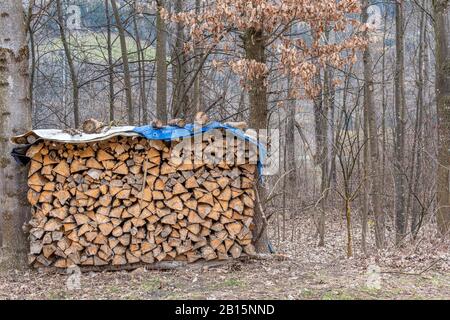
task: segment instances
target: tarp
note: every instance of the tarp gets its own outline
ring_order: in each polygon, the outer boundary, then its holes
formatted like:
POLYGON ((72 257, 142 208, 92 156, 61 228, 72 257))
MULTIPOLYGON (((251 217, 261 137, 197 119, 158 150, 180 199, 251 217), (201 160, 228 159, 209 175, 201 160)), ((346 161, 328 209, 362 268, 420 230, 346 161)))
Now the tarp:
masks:
POLYGON ((38 140, 46 140, 65 143, 83 143, 100 141, 108 139, 115 136, 142 136, 151 140, 159 140, 170 141, 183 138, 190 137, 217 129, 223 129, 229 132, 235 136, 256 146, 259 151, 258 166, 258 170, 261 176, 262 170, 262 164, 266 154, 266 148, 252 137, 246 134, 241 130, 232 126, 218 122, 212 122, 204 126, 197 126, 193 124, 188 124, 183 128, 172 126, 167 126, 158 129, 151 126, 140 126, 142 127, 126 126, 105 128, 101 133, 93 134, 88 134, 82 133, 73 135, 66 131, 58 129, 43 129, 33 130, 18 136, 12 137, 11 141, 16 144, 27 144, 27 136, 33 136, 38 140))
POLYGON ((138 133, 148 139, 170 141, 178 139, 190 137, 217 129, 223 129, 233 134, 233 135, 258 147, 258 169, 260 176, 262 173, 262 164, 266 155, 266 151, 265 147, 252 137, 246 134, 241 130, 232 126, 218 122, 212 122, 204 126, 197 126, 193 124, 188 124, 182 128, 174 126, 167 126, 159 129, 149 126, 136 127, 132 130, 138 133))
POLYGON ((64 130, 58 129, 42 129, 32 130, 24 134, 17 136, 11 138, 11 141, 16 144, 26 144, 26 138, 30 136, 34 136, 37 140, 41 139, 46 140, 67 143, 82 143, 100 141, 108 139, 115 136, 138 136, 138 134, 132 130, 136 127, 132 126, 121 126, 119 127, 109 127, 100 133, 92 134, 81 133, 72 135, 72 134, 64 130))

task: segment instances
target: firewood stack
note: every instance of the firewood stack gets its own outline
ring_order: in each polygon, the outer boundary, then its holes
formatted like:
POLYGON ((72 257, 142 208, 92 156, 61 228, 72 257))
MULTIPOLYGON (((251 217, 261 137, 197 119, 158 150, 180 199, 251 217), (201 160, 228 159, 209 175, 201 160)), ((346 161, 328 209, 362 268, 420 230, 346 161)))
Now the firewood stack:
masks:
MULTIPOLYGON (((231 162, 238 152, 236 145, 222 160, 214 153, 217 143, 211 136, 206 135, 201 138, 201 147, 208 155, 197 159, 193 148, 184 148, 180 153, 179 142, 186 145, 186 140, 166 142, 136 137, 116 137, 100 142, 71 144, 47 141, 39 141, 30 147, 26 155, 31 158, 28 182, 29 186, 28 199, 32 207, 29 238, 30 242, 29 263, 36 267, 48 266, 66 268, 73 265, 88 266, 116 266, 172 260, 194 262, 200 259, 208 260, 221 260, 254 254, 252 235, 255 200, 254 189, 256 166, 245 161, 242 165, 231 162)), ((251 152, 246 152, 245 159, 252 156, 251 152)))

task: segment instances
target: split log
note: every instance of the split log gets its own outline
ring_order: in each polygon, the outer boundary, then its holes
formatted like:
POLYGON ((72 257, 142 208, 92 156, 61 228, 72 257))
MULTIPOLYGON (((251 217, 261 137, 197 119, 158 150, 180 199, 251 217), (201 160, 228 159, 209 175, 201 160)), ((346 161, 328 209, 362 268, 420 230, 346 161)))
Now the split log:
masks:
POLYGON ((154 119, 151 123, 151 126, 154 128, 160 129, 164 127, 164 125, 162 121, 158 119, 154 119))
POLYGON ((198 112, 195 116, 194 123, 202 126, 208 123, 209 122, 209 118, 206 113, 202 112, 198 112))

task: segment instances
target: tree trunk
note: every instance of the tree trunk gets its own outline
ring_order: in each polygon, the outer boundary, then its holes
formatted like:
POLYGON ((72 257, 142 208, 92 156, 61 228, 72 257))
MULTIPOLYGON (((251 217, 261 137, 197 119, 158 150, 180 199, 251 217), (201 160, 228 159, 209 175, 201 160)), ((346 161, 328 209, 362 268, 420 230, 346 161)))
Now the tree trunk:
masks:
POLYGON ((105 10, 107 25, 107 42, 108 64, 108 71, 109 103, 109 118, 110 122, 115 121, 114 110, 115 97, 114 88, 114 69, 113 62, 111 32, 111 20, 109 8, 109 0, 105 0, 105 10))
MULTIPOLYGON (((382 117, 381 121, 382 139, 382 147, 381 172, 380 182, 381 180, 381 185, 385 185, 386 169, 386 156, 387 152, 386 148, 387 144, 387 134, 386 115, 387 105, 386 82, 386 54, 382 54, 382 76, 381 83, 382 99, 381 97, 382 103, 382 117)), ((388 30, 387 29, 387 23, 384 23, 383 34, 383 39, 382 37, 383 44, 382 49, 383 47, 383 52, 386 52, 386 42, 388 30)), ((388 14, 388 10, 385 10, 384 21, 387 21, 388 14)), ((384 205, 381 205, 381 209, 384 210, 384 205)))
POLYGON ((404 78, 404 37, 403 0, 396 2, 396 55, 395 78, 395 118, 396 124, 395 129, 394 158, 395 202, 395 218, 396 242, 400 244, 406 233, 405 188, 404 166, 405 144, 405 128, 406 116, 404 78))
MULTIPOLYGON (((249 91, 249 105, 250 109, 249 122, 249 127, 255 130, 262 129, 267 129, 268 125, 267 117, 268 115, 268 106, 266 81, 266 77, 260 77, 252 80, 249 91)), ((257 187, 258 188, 259 200, 263 210, 261 210, 259 206, 256 206, 255 213, 255 221, 256 227, 254 232, 257 236, 255 239, 255 247, 258 252, 268 252, 268 238, 265 223, 264 211, 265 205, 265 188, 259 183, 257 187)), ((246 58, 262 63, 266 63, 265 49, 265 45, 262 33, 251 29, 248 30, 244 36, 244 47, 246 58)))
MULTIPOLYGON (((359 133, 358 136, 358 148, 363 142, 363 163, 362 174, 364 181, 364 190, 362 199, 363 203, 362 205, 361 220, 361 248, 363 253, 366 254, 367 252, 367 239, 368 219, 370 211, 370 202, 369 198, 370 186, 369 173, 371 165, 370 161, 369 142, 368 115, 365 109, 367 104, 366 103, 367 96, 365 93, 364 98, 363 127, 363 141, 360 140, 359 133)), ((366 85, 363 89, 366 90, 366 85)), ((365 85, 368 83, 365 81, 365 85)), ((375 230, 375 236, 377 233, 375 230)))
MULTIPOLYGON (((167 122, 167 73, 166 50, 166 27, 164 21, 161 16, 158 9, 156 16, 156 28, 157 36, 156 53, 156 110, 157 118, 165 123, 167 122)), ((158 1, 158 7, 164 7, 163 1, 158 1)))
POLYGON ((280 230, 279 215, 277 215, 277 244, 278 248, 281 238, 284 242, 286 239, 286 227, 287 205, 286 197, 287 193, 287 188, 288 186, 287 181, 289 177, 287 159, 287 155, 289 147, 288 148, 287 140, 288 130, 287 125, 288 121, 287 117, 290 110, 287 110, 284 121, 282 123, 280 115, 282 111, 280 107, 278 117, 278 127, 280 132, 279 139, 283 146, 283 171, 280 170, 280 179, 284 175, 288 175, 282 178, 283 183, 282 202, 282 233, 280 237, 280 230), (281 128, 284 124, 284 130, 281 128), (284 132, 284 140, 282 132, 284 132))
POLYGON ((347 195, 344 201, 345 205, 346 224, 347 234, 347 257, 349 257, 349 258, 353 256, 352 235, 352 231, 351 210, 351 201, 349 197, 351 196, 347 195))
POLYGON ((450 226, 450 176, 449 172, 450 164, 450 63, 449 48, 450 20, 449 5, 447 0, 434 0, 433 2, 435 21, 436 61, 436 94, 438 121, 438 155, 437 184, 437 198, 438 208, 437 217, 438 229, 442 235, 448 235, 448 231, 450 226))
MULTIPOLYGON (((373 66, 370 47, 367 47, 363 53, 364 73, 364 108, 365 118, 367 122, 368 140, 368 144, 370 155, 369 167, 371 187, 371 200, 375 221, 375 235, 377 248, 384 248, 386 240, 385 237, 385 215, 380 205, 381 201, 380 197, 381 193, 381 189, 379 159, 380 161, 379 151, 378 134, 377 129, 374 98, 373 93, 374 89, 373 72, 373 66)), ((367 8, 370 4, 368 0, 362 0, 363 14, 363 23, 367 22, 368 18, 367 8)))
POLYGON ((26 196, 27 192, 27 168, 19 165, 11 158, 10 153, 13 147, 9 141, 9 137, 28 131, 31 127, 31 115, 29 105, 29 67, 28 62, 29 54, 22 2, 14 0, 1 0, 0 5, 0 193, 0 211, 3 222, 3 260, 2 265, 7 268, 24 266, 26 261, 27 245, 26 236, 22 231, 22 226, 29 218, 29 208, 26 196))
MULTIPOLYGON (((201 111, 201 74, 202 76, 201 70, 196 76, 195 81, 194 79, 193 100, 193 109, 191 113, 192 114, 196 114, 196 113, 201 111)), ((201 65, 201 50, 196 46, 194 49, 194 53, 195 57, 194 62, 194 69, 199 68, 201 65)), ((200 0, 195 0, 195 9, 197 14, 200 14, 201 10, 201 5, 200 0)))
POLYGON ((62 7, 61 0, 57 0, 56 3, 57 16, 61 40, 63 45, 65 55, 69 69, 71 79, 72 89, 73 108, 74 120, 74 124, 75 128, 78 128, 80 124, 79 113, 79 95, 78 80, 72 55, 65 31, 65 25, 62 11, 62 7))
MULTIPOLYGON (((325 154, 327 174, 326 183, 326 187, 330 189, 335 186, 337 177, 336 172, 336 148, 333 148, 334 141, 335 127, 335 89, 333 83, 333 68, 327 66, 324 71, 323 100, 325 111, 325 116, 323 125, 326 126, 325 147, 326 149, 324 150, 325 154)), ((326 35, 327 42, 329 39, 330 35, 327 30, 326 35)))
MULTIPOLYGON (((27 27, 29 38, 29 43, 31 59, 30 64, 30 70, 29 93, 30 102, 29 106, 31 116, 35 110, 34 105, 34 95, 33 97, 34 90, 34 86, 36 74, 37 61, 36 60, 36 49, 34 35, 34 31, 31 24, 31 18, 28 18, 28 23, 27 27)), ((30 3, 29 7, 28 16, 31 17, 32 13, 33 3, 30 3)), ((0 237, 1 239, 1 234, 0 237)), ((0 245, 1 247, 1 242, 0 245)))
MULTIPOLYGON (((416 197, 419 197, 419 184, 422 173, 421 174, 422 168, 421 166, 422 162, 423 117, 424 101, 424 74, 425 76, 424 65, 426 45, 425 37, 426 27, 426 12, 422 10, 420 20, 420 32, 419 41, 418 66, 417 89, 416 115, 415 124, 414 140, 413 144, 410 179, 413 181, 411 189, 414 197, 410 193, 409 200, 411 210, 411 232, 414 237, 416 236, 420 225, 420 221, 419 216, 421 212, 420 205, 416 197)), ((422 3, 425 4, 424 0, 422 3)))
POLYGON ((142 47, 140 38, 139 29, 137 21, 138 12, 136 6, 137 5, 136 0, 133 3, 134 16, 133 17, 133 26, 134 30, 137 49, 138 64, 139 84, 139 115, 138 124, 141 125, 141 109, 142 111, 142 120, 144 124, 148 124, 148 110, 146 97, 145 74, 145 53, 142 47))
MULTIPOLYGON (((173 86, 172 113, 172 118, 186 118, 187 109, 188 103, 188 95, 185 95, 186 85, 185 86, 186 76, 186 72, 185 68, 186 64, 186 59, 184 51, 184 27, 182 23, 177 23, 176 30, 176 37, 172 60, 173 62, 173 76, 174 82, 173 86)), ((174 9, 177 14, 183 11, 183 0, 176 0, 175 3, 174 9)))
MULTIPOLYGON (((285 159, 286 167, 286 171, 288 172, 285 191, 287 191, 288 197, 288 203, 290 208, 296 208, 295 202, 296 202, 298 193, 297 192, 297 163, 295 153, 296 148, 294 148, 295 144, 295 126, 296 104, 294 99, 289 96, 288 97, 289 100, 287 106, 286 138, 285 146, 286 152, 286 161, 285 159)), ((289 76, 288 81, 288 90, 291 90, 291 80, 289 76)), ((291 210, 290 216, 294 218, 295 210, 291 210)))
MULTIPOLYGON (((328 146, 327 142, 328 132, 328 128, 327 117, 328 113, 322 92, 314 101, 315 134, 316 144, 315 165, 320 167, 321 178, 320 193, 320 204, 321 210, 318 223, 319 246, 325 246, 325 230, 326 218, 325 213, 326 209, 325 207, 328 195, 328 146)), ((320 81, 320 76, 318 74, 317 81, 323 89, 323 85, 320 81)))
POLYGON ((111 3, 118 33, 120 42, 122 61, 123 65, 124 77, 124 88, 126 96, 126 103, 128 119, 128 124, 133 126, 134 122, 134 113, 132 101, 131 80, 130 75, 127 46, 125 36, 125 31, 123 26, 118 8, 115 0, 111 0, 111 3))

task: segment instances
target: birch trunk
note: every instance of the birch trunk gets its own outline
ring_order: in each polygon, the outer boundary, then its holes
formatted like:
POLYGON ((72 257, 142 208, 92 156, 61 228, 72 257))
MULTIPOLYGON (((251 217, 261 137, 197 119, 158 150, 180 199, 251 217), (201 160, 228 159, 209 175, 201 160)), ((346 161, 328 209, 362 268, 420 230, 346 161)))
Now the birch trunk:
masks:
POLYGON ((26 28, 24 18, 24 13, 21 1, 11 0, 1 0, 0 5, 0 193, 0 210, 3 227, 3 260, 2 265, 7 268, 24 266, 26 261, 27 244, 26 237, 22 230, 23 223, 28 220, 29 210, 26 197, 27 191, 27 168, 19 165, 11 158, 10 153, 13 147, 9 140, 11 136, 25 132, 31 128, 31 115, 29 105, 29 67, 28 63, 29 51, 26 35, 26 28))

